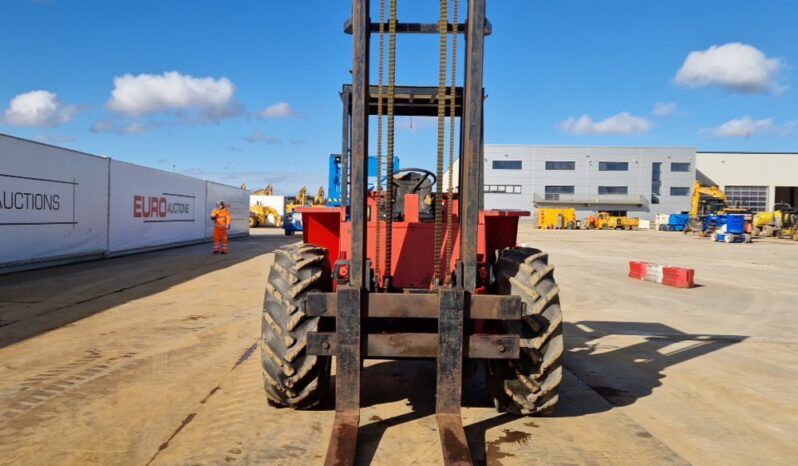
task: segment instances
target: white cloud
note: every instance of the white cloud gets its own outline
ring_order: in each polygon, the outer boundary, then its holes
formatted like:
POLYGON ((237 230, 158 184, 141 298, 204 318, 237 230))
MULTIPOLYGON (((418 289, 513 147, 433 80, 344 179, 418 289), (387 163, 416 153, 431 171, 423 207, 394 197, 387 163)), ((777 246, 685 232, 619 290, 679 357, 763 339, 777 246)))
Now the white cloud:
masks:
POLYGON ((56 94, 45 90, 36 90, 15 96, 10 102, 8 107, 5 111, 5 122, 10 125, 40 127, 54 127, 71 121, 77 111, 77 107, 63 105, 59 100, 56 94))
POLYGON ((277 137, 269 136, 258 130, 242 138, 245 142, 253 143, 263 143, 268 144, 281 145, 283 141, 277 137))
POLYGON ((125 134, 140 134, 146 131, 149 128, 145 124, 138 122, 133 122, 125 125, 121 128, 121 132, 125 134))
POLYGON ((99 120, 90 127, 90 132, 95 133, 113 133, 123 135, 132 135, 141 134, 154 128, 161 126, 161 124, 155 121, 143 122, 117 123, 111 120, 99 120))
POLYGON ((757 120, 753 120, 749 115, 741 118, 731 120, 714 128, 712 132, 715 136, 724 137, 740 137, 747 138, 755 134, 772 131, 774 127, 774 122, 772 118, 757 120))
POLYGON ((59 135, 43 134, 34 135, 33 139, 42 142, 55 145, 72 143, 72 142, 76 141, 76 137, 69 135, 59 135))
POLYGON ((601 121, 594 121, 589 115, 584 115, 578 118, 571 117, 559 124, 562 131, 570 134, 583 135, 631 135, 644 133, 649 131, 653 126, 649 121, 641 117, 634 116, 627 112, 623 112, 607 118, 601 121))
POLYGON ((672 115, 677 109, 677 104, 672 102, 665 103, 661 102, 657 102, 654 106, 652 113, 655 116, 660 117, 664 117, 672 115))
POLYGON ((733 137, 748 138, 755 135, 764 134, 774 134, 778 136, 786 136, 798 130, 798 121, 793 121, 787 122, 782 125, 777 125, 773 118, 755 120, 749 116, 745 116, 740 118, 730 120, 712 129, 711 132, 714 136, 721 137, 733 137))
POLYGON ((128 74, 114 78, 114 89, 107 105, 113 111, 132 116, 140 116, 154 113, 172 111, 188 111, 195 110, 199 112, 202 120, 216 120, 238 113, 230 110, 236 106, 234 100, 235 86, 230 80, 224 77, 217 79, 211 77, 197 78, 172 71, 161 75, 147 74, 132 75, 128 74))
POLYGON ((689 87, 701 87, 714 85, 722 87, 732 91, 746 94, 765 93, 770 91, 779 92, 786 89, 786 85, 780 84, 777 80, 780 71, 785 65, 782 60, 775 58, 768 58, 763 52, 752 46, 740 43, 728 43, 720 46, 714 45, 704 51, 696 51, 690 52, 674 78, 674 82, 678 85, 689 87))
POLYGON ((286 102, 279 102, 268 107, 257 114, 260 118, 267 119, 278 119, 296 117, 300 116, 300 114, 286 102))

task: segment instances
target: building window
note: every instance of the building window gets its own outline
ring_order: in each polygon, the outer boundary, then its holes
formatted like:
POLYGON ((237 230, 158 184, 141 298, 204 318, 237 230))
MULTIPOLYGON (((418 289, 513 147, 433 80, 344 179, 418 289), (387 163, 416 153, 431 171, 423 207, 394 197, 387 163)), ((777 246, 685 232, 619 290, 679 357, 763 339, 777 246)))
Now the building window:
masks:
POLYGON ((573 195, 575 192, 575 187, 567 185, 556 185, 552 186, 545 186, 545 200, 559 200, 561 194, 566 194, 573 195))
POLYGON ((484 190, 485 193, 490 193, 513 194, 521 194, 522 192, 521 185, 485 185, 484 190))
POLYGON ((754 212, 761 212, 767 210, 768 200, 768 186, 726 186, 724 190, 727 197, 728 205, 732 207, 739 207, 748 209, 754 212))
POLYGON ((598 195, 628 195, 628 186, 598 186, 598 195))
POLYGON ((689 172, 690 170, 690 163, 684 163, 674 162, 672 163, 671 164, 671 172, 689 172))
POLYGON ((652 162, 652 183, 651 204, 660 204, 661 188, 661 162, 652 162))
POLYGON ((670 195, 673 196, 689 196, 690 194, 690 188, 688 187, 671 187, 670 190, 670 195))
POLYGON ((518 160, 493 160, 492 163, 492 169, 501 169, 522 170, 522 161, 518 160))
POLYGON ((599 171, 628 171, 628 162, 599 162, 599 171))
POLYGON ((575 161, 545 161, 545 170, 575 170, 575 161))

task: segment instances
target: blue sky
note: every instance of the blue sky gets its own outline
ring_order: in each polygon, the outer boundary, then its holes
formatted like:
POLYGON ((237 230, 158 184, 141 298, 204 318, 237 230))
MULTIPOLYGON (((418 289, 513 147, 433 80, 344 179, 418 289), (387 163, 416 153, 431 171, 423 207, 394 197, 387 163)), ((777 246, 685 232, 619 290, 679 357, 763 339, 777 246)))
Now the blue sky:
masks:
MULTIPOLYGON (((342 33, 342 24, 349 14, 350 1, 193 1, 5 0, 0 7, 0 132, 237 185, 245 181, 253 189, 272 181, 279 192, 290 193, 305 183, 312 189, 326 182, 327 154, 340 151, 340 86, 349 80, 351 37, 342 33)), ((488 14, 495 31, 486 41, 486 143, 528 144, 694 146, 701 150, 798 151, 798 28, 798 2, 790 1, 562 1, 488 0, 488 14)), ((399 37, 397 82, 407 84, 437 85, 437 36, 399 37)), ((432 121, 399 121, 397 152, 404 166, 434 166, 436 132, 432 121)), ((428 0, 399 1, 399 20, 436 22, 438 7, 428 0)))

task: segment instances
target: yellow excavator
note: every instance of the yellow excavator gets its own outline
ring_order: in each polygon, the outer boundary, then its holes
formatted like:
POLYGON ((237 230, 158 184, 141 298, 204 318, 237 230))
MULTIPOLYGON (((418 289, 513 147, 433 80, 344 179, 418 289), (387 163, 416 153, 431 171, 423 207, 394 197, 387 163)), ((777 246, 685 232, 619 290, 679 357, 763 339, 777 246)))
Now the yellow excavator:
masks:
POLYGON ((325 196, 325 191, 323 187, 324 186, 320 186, 313 200, 313 206, 325 206, 327 202, 327 200, 325 196))
POLYGON ((709 234, 705 230, 704 225, 704 221, 708 216, 730 214, 745 214, 750 212, 746 209, 731 207, 728 206, 728 201, 724 192, 717 186, 702 186, 699 181, 695 181, 692 194, 692 198, 690 214, 690 218, 683 232, 686 234, 692 232, 696 232, 703 236, 709 234))
POLYGON ((291 214, 296 207, 303 207, 307 205, 307 190, 306 186, 302 186, 295 197, 292 199, 287 199, 285 206, 285 215, 291 214))
POLYGON ((273 186, 270 182, 270 184, 264 188, 260 190, 255 191, 251 194, 256 195, 266 195, 270 196, 273 195, 273 186))

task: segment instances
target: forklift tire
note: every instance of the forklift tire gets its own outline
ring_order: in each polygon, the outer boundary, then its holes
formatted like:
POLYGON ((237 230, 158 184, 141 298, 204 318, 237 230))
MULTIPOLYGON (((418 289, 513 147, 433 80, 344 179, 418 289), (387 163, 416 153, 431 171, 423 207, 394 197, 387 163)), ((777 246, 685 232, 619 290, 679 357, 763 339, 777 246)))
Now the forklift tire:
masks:
POLYGON ((760 228, 758 227, 753 227, 752 230, 751 234, 754 236, 759 236, 761 232, 760 228))
POLYGON ((317 246, 301 243, 295 243, 275 250, 275 259, 268 276, 262 317, 261 354, 265 391, 270 404, 280 407, 290 407, 296 409, 309 409, 319 404, 328 390, 330 374, 330 358, 306 354, 307 332, 318 331, 320 317, 306 317, 303 303, 306 293, 313 291, 331 291, 332 287, 326 249, 317 246))
POLYGON ((762 234, 766 237, 770 237, 774 236, 775 232, 775 229, 770 225, 764 225, 762 229, 762 234))
POLYGON ((518 247, 501 250, 494 269, 496 278, 493 290, 494 294, 520 296, 525 305, 525 315, 521 321, 504 321, 502 332, 519 335, 521 339, 520 357, 516 360, 489 360, 487 366, 487 379, 489 391, 496 409, 518 415, 548 414, 553 411, 559 397, 559 388, 563 375, 562 365, 564 344, 562 332, 562 317, 559 301, 559 289, 553 277, 553 267, 549 266, 547 255, 536 249, 518 247))

